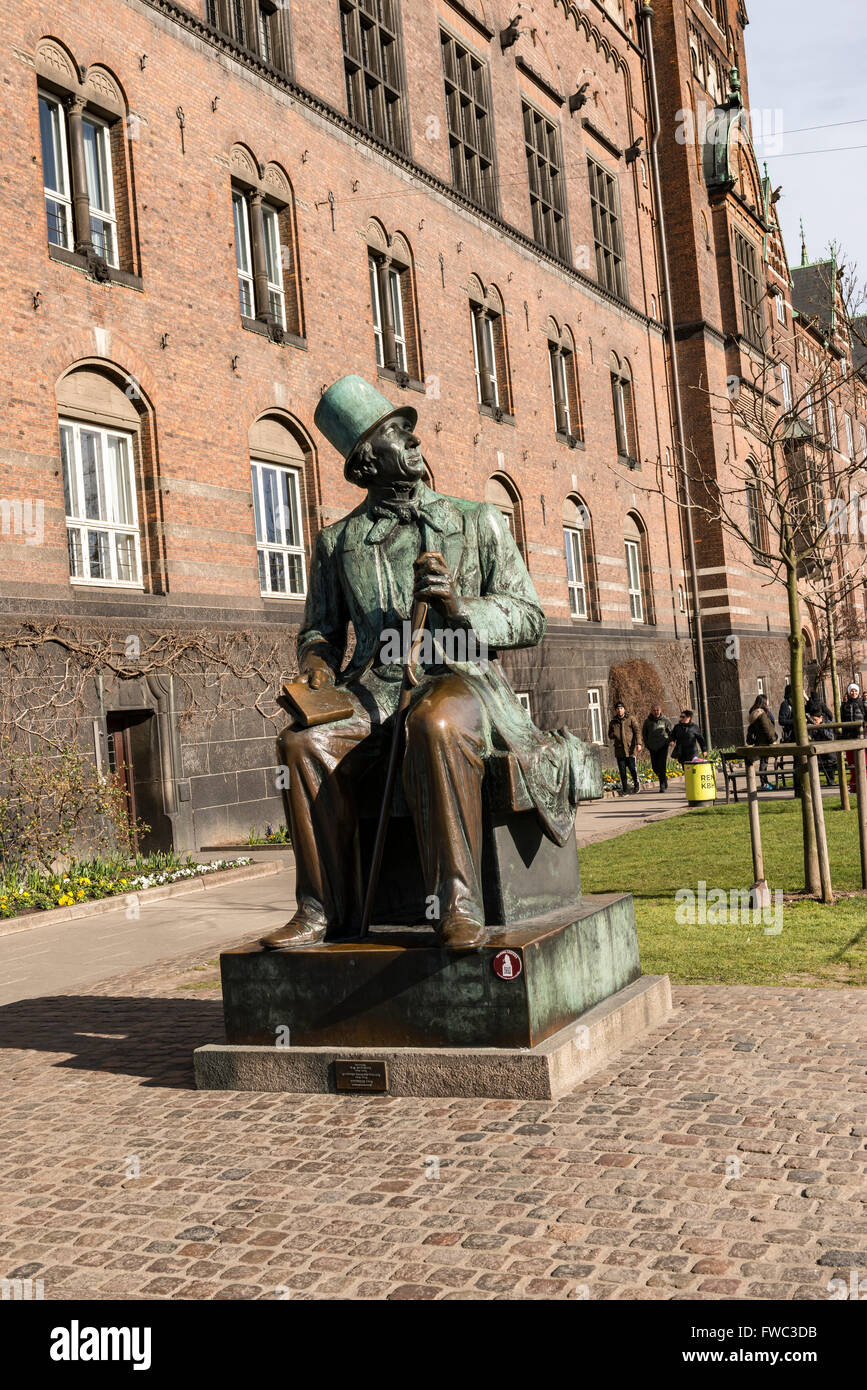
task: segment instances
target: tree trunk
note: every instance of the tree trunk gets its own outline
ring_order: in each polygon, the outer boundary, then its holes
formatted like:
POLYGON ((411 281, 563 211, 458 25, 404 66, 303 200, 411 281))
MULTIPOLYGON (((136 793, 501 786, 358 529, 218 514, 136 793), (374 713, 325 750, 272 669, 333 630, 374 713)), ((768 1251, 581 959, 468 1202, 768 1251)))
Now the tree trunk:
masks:
MULTIPOLYGON (((789 616, 790 676, 794 743, 804 745, 808 742, 804 695, 803 670, 803 642, 797 581, 797 562, 787 564, 787 589, 789 616)), ((817 845, 807 762, 805 756, 795 760, 798 764, 802 821, 804 872, 804 892, 816 896, 821 890, 817 845)))
MULTIPOLYGON (((830 581, 829 568, 826 568, 824 574, 825 605, 827 617, 827 637, 829 657, 829 672, 832 684, 834 722, 841 722, 841 706, 837 664, 836 641, 836 628, 833 605, 833 595, 830 581)), ((849 811, 850 807, 847 769, 844 754, 840 753, 837 757, 838 774, 840 782, 840 791, 841 809, 849 811)), ((842 731, 838 731, 834 737, 842 738, 842 731)))

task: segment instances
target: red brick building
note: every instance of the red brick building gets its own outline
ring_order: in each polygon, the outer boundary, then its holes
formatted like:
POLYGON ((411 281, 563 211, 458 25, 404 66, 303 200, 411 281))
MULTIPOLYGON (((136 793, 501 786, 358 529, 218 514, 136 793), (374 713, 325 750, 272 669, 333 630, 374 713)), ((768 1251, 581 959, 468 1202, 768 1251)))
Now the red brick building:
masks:
MULTIPOLYGON (((642 659, 655 665, 673 707, 695 697, 690 619, 656 219, 648 154, 653 135, 640 21, 631 4, 470 0, 109 0, 9 1, 2 93, 5 163, 2 381, 6 387, 0 456, 2 613, 9 632, 110 630, 125 660, 90 662, 80 732, 107 764, 131 762, 138 807, 157 841, 185 849, 229 840, 284 813, 275 780, 274 686, 291 671, 312 537, 359 500, 311 419, 322 389, 352 370, 418 407, 421 444, 438 491, 495 501, 508 513, 549 619, 543 648, 510 656, 509 673, 541 727, 565 723, 596 742, 605 739, 611 666, 642 659), (196 641, 222 652, 244 698, 216 711, 196 701, 196 641), (231 658, 232 642, 255 640, 271 652, 270 690, 256 661, 231 658), (172 663, 146 663, 159 633, 172 633, 172 663)), ((743 73, 742 7, 678 3, 659 6, 656 37, 663 109, 660 150, 682 377, 724 382, 742 345, 724 231, 732 208, 756 238, 770 215, 762 194, 709 189, 694 148, 669 139, 676 111, 695 95, 689 37, 696 25, 709 34, 722 81, 733 64, 743 73)), ((781 682, 782 614, 755 601, 762 585, 720 533, 698 537, 702 614, 714 640, 742 631, 744 652, 718 708, 734 726, 756 670, 781 682)), ((723 438, 693 405, 687 432, 722 455, 723 438)), ((50 644, 51 678, 62 683, 68 646, 50 644)))
MULTIPOLYGON (((751 109, 744 38, 748 17, 744 0, 689 0, 658 5, 654 24, 661 111, 659 153, 672 261, 673 320, 683 391, 685 441, 696 471, 725 492, 737 482, 743 501, 730 509, 745 537, 767 538, 767 526, 748 478, 750 459, 761 454, 761 412, 796 422, 794 430, 828 447, 820 469, 825 493, 856 459, 867 460, 867 399, 853 363, 853 349, 834 267, 789 267, 776 213, 777 191, 757 162, 752 136, 780 134, 781 112, 751 109), (725 403, 735 395, 737 424, 725 403)), ((785 587, 771 581, 772 569, 732 527, 699 512, 695 517, 697 571, 712 729, 717 743, 740 742, 747 711, 757 693, 768 693, 775 710, 789 676, 789 622, 785 587)), ((803 584, 803 621, 808 681, 822 676, 827 622, 806 579, 803 584)), ((847 567, 863 565, 860 544, 842 538, 833 559, 837 583, 847 567)), ((851 642, 845 652, 845 681, 858 674, 864 650, 851 642)), ((788 457, 791 469, 803 466, 795 448, 788 457)))

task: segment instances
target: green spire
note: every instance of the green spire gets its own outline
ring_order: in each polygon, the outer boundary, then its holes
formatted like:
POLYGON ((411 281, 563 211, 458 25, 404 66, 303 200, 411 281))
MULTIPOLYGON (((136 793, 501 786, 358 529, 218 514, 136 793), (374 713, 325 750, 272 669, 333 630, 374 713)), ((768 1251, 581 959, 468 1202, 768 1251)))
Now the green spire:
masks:
POLYGON ((809 264, 805 238, 805 234, 803 218, 802 216, 800 220, 801 242, 801 267, 805 267, 809 264))

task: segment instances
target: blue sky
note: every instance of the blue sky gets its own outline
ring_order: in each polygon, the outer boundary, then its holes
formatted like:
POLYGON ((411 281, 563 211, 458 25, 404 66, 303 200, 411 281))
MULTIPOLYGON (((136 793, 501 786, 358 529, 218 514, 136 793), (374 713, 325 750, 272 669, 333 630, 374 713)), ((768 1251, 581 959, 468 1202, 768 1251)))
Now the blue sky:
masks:
POLYGON ((800 261, 799 218, 804 219, 809 259, 818 260, 832 238, 841 243, 847 264, 857 263, 860 281, 867 279, 867 0, 749 0, 750 23, 746 30, 749 95, 754 142, 761 166, 766 155, 773 186, 783 185, 783 196, 778 206, 789 263, 800 261))

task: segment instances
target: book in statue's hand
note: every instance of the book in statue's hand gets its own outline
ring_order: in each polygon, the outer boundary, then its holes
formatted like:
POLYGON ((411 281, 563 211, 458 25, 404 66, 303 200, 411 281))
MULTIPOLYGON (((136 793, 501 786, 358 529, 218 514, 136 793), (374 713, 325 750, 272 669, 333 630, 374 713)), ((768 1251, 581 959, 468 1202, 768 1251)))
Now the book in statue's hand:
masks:
POLYGON ((351 717, 355 714, 355 708, 346 692, 330 683, 326 683, 313 690, 305 679, 299 679, 290 683, 284 683, 283 690, 297 720, 306 728, 351 717))

